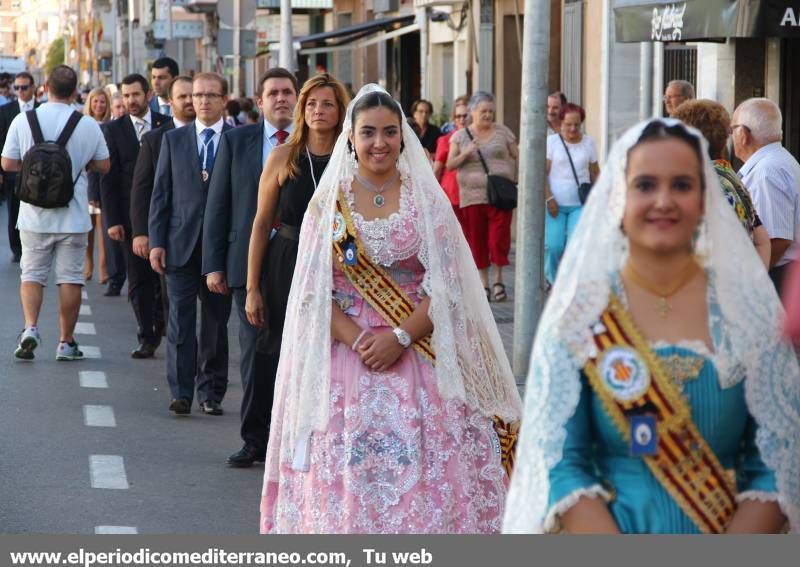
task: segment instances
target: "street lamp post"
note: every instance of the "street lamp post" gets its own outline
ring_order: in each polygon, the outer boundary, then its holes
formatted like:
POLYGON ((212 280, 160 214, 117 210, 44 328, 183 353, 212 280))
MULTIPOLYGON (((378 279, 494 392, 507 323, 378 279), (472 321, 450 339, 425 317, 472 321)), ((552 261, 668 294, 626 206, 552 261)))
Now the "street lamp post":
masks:
POLYGON ((544 193, 547 125, 546 118, 546 102, 548 94, 550 7, 550 0, 525 0, 523 44, 521 102, 519 197, 517 212, 516 253, 518 259, 515 280, 514 332, 513 351, 513 371, 518 380, 527 374, 531 348, 544 300, 543 252, 544 228, 544 193))
POLYGON ((291 0, 281 0, 280 7, 281 23, 279 64, 286 69, 294 72, 294 60, 291 0))

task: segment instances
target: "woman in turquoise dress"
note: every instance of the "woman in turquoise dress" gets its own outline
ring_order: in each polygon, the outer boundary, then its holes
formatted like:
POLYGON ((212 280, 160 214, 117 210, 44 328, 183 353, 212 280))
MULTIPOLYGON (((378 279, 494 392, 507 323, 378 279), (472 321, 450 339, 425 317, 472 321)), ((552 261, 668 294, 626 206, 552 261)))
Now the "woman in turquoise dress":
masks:
POLYGON ((755 251, 722 193, 702 135, 673 120, 655 120, 632 129, 616 144, 586 206, 580 227, 570 244, 540 324, 532 356, 517 460, 507 501, 505 532, 633 533, 769 533, 800 529, 800 373, 794 353, 779 337, 781 306, 755 251))

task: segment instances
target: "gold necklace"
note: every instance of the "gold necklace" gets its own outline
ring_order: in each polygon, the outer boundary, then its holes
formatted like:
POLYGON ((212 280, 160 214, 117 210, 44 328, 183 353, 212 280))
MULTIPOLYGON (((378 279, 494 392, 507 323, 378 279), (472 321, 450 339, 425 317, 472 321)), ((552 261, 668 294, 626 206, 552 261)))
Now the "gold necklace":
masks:
POLYGON ((666 289, 660 289, 649 282, 642 276, 636 272, 629 262, 623 269, 623 274, 634 283, 649 293, 658 297, 658 301, 657 309, 662 319, 666 319, 667 315, 671 310, 668 300, 684 287, 694 277, 700 266, 693 260, 686 265, 673 285, 666 289))

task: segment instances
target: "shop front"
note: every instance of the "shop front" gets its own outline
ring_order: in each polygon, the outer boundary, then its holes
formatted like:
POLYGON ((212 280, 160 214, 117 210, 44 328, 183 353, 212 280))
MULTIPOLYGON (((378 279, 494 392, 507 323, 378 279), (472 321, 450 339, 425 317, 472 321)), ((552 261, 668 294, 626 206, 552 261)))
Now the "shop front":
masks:
MULTIPOLYGON (((756 96, 765 96, 777 102, 783 111, 785 145, 796 156, 800 156, 800 0, 689 0, 682 2, 635 0, 617 0, 613 3, 616 40, 623 43, 646 42, 661 42, 669 50, 696 50, 693 74, 698 79, 698 96, 717 99, 731 110, 745 99, 756 96)), ((685 77, 670 77, 665 73, 665 79, 685 77)))

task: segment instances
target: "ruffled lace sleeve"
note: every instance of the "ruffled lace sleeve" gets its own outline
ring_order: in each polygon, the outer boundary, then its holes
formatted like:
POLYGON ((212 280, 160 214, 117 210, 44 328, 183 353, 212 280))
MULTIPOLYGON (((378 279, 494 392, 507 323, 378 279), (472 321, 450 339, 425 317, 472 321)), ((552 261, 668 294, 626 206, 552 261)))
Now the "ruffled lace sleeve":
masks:
POLYGON ((564 513, 577 503, 581 497, 601 497, 608 502, 612 497, 603 487, 600 478, 596 475, 592 457, 593 453, 594 436, 591 422, 589 386, 585 378, 581 376, 581 392, 579 402, 573 415, 566 424, 566 436, 561 459, 549 472, 549 484, 548 507, 543 526, 544 532, 557 531, 559 523, 558 516, 564 513))

